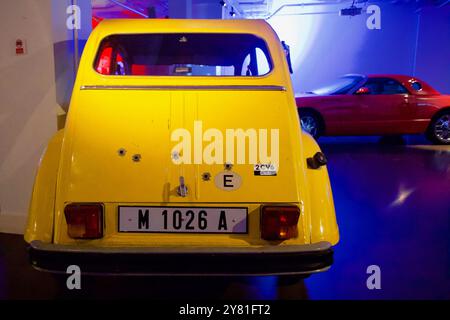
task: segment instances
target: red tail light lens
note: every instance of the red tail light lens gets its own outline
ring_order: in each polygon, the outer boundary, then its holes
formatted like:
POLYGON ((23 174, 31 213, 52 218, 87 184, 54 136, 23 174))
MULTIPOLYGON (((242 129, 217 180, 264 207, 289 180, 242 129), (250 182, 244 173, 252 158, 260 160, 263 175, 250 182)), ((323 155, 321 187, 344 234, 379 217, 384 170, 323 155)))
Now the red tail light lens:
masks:
POLYGON ((103 206, 100 204, 70 204, 66 206, 64 211, 66 220, 68 227, 68 236, 75 239, 97 239, 103 237, 103 206))
POLYGON ((298 235, 298 229, 297 227, 300 214, 300 209, 296 206, 263 206, 261 214, 261 237, 266 240, 284 240, 297 237, 298 235))

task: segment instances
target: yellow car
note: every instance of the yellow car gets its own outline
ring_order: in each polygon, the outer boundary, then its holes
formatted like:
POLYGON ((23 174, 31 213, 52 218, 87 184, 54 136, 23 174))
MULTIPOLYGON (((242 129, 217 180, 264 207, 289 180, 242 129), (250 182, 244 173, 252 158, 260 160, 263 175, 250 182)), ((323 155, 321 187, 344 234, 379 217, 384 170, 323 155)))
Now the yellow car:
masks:
POLYGON ((286 57, 277 35, 266 22, 255 20, 150 20, 110 20, 102 22, 91 34, 82 56, 65 127, 54 135, 42 157, 34 185, 25 239, 28 243, 32 266, 40 270, 62 272, 70 265, 78 265, 83 273, 169 275, 305 275, 328 269, 332 263, 332 247, 340 240, 325 158, 312 137, 301 131, 286 57))

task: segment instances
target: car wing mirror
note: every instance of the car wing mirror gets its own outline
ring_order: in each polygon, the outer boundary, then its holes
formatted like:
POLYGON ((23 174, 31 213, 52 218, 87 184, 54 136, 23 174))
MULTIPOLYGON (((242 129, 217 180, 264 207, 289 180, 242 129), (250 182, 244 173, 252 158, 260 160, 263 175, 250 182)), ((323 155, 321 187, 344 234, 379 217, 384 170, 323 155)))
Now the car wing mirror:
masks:
POLYGON ((286 57, 289 70, 291 74, 293 74, 293 70, 291 61, 290 52, 290 46, 285 43, 285 41, 281 41, 282 46, 286 57))
POLYGON ((355 94, 360 95, 370 94, 371 93, 369 88, 367 87, 362 87, 358 89, 355 94))

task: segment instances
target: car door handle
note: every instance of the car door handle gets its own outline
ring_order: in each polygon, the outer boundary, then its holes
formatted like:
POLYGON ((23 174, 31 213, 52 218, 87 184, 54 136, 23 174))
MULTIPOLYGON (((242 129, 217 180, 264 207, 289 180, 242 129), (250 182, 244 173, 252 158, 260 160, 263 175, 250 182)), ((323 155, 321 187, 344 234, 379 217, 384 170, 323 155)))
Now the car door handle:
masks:
POLYGON ((180 184, 178 188, 177 189, 177 194, 181 197, 186 197, 188 192, 188 189, 186 185, 185 184, 185 180, 183 176, 182 175, 179 179, 180 184))

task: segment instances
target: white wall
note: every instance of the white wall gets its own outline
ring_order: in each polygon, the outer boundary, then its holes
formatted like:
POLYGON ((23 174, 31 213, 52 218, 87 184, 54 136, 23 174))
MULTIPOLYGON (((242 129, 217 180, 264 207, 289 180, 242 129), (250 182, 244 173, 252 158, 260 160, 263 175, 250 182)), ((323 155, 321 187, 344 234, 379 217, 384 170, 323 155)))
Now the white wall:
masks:
POLYGON ((369 30, 366 25, 368 19, 371 15, 365 12, 361 15, 353 17, 338 16, 338 10, 349 5, 312 7, 309 12, 336 12, 331 14, 307 15, 303 16, 295 15, 287 16, 279 15, 269 20, 281 39, 286 41, 291 47, 291 53, 294 70, 292 79, 296 93, 309 91, 325 84, 345 74, 352 73, 370 74, 375 73, 396 73, 413 75, 414 55, 415 44, 417 36, 417 16, 414 5, 407 5, 386 3, 377 3, 381 9, 381 29, 369 30))
MULTIPOLYGON (((71 93, 74 69, 73 46, 74 31, 66 27, 67 16, 66 9, 73 2, 69 0, 15 0, 13 1, 2 1, 2 7, 0 11, 0 232, 15 233, 23 233, 25 227, 34 179, 41 156, 50 138, 57 131, 57 115, 62 113, 61 107, 67 108, 71 93), (26 40, 26 54, 18 57, 15 53, 15 41, 19 38, 26 40)), ((81 7, 81 30, 77 31, 80 39, 80 51, 91 30, 91 7, 90 0, 76 0, 77 5, 81 7)))
POLYGON ((0 232, 22 233, 24 227, 35 173, 41 154, 48 140, 56 130, 56 112, 58 108, 56 101, 54 77, 53 45, 51 27, 51 0, 16 0, 14 1, 2 1, 2 7, 0 11, 0 161, 0 232), (15 56, 15 42, 18 37, 26 40, 27 52, 24 56, 15 56))

